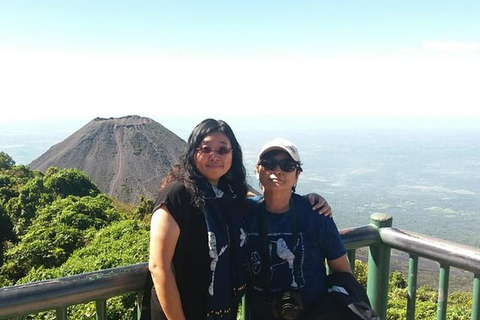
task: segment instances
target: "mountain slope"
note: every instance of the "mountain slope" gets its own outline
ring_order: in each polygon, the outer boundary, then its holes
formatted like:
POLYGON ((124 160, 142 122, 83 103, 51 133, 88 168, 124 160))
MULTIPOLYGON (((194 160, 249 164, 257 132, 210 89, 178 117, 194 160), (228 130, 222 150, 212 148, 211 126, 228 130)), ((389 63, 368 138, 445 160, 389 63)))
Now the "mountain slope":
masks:
POLYGON ((183 140, 154 120, 138 116, 127 116, 119 118, 96 118, 63 141, 53 146, 44 154, 30 163, 30 168, 44 172, 48 167, 53 166, 64 168, 76 168, 85 172, 98 186, 102 191, 123 202, 130 203, 137 203, 141 195, 149 198, 154 199, 160 182, 165 173, 176 160, 184 149, 186 144, 183 140))

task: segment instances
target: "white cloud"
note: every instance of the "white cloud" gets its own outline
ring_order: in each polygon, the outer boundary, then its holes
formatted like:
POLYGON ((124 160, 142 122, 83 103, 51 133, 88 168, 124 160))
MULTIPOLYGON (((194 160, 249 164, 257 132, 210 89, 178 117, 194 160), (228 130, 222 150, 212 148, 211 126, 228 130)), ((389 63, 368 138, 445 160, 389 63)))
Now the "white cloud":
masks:
POLYGON ((298 114, 343 115, 457 115, 480 114, 480 98, 476 84, 480 83, 480 59, 417 59, 413 58, 355 59, 315 58, 228 60, 164 57, 155 58, 135 57, 130 58, 79 56, 52 53, 7 51, 0 49, 0 79, 2 115, 0 121, 30 119, 47 119, 67 117, 105 117, 138 114, 145 116, 194 115, 253 115, 258 114, 277 115, 298 114))
POLYGON ((440 52, 452 52, 456 53, 461 52, 480 52, 480 43, 465 42, 455 41, 429 41, 422 44, 422 49, 440 52))
POLYGON ((399 53, 408 54, 414 54, 418 53, 418 50, 413 48, 401 48, 397 50, 399 53))

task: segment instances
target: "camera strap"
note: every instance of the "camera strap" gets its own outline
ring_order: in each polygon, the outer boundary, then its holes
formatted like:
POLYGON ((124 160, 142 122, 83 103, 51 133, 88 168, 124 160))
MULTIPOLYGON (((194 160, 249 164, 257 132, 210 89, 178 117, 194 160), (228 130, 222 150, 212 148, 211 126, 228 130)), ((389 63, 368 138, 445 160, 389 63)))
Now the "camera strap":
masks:
MULTIPOLYGON (((264 293, 266 299, 270 299, 271 279, 270 281, 271 276, 270 272, 271 266, 270 251, 269 247, 267 213, 266 205, 263 198, 256 209, 258 218, 259 235, 262 245, 262 249, 260 255, 262 265, 261 272, 261 279, 263 283, 264 293)), ((298 237, 296 213, 294 200, 292 195, 289 202, 289 210, 291 214, 291 226, 293 241, 292 253, 297 245, 298 237)), ((294 263, 293 268, 295 280, 298 282, 298 271, 294 263)))

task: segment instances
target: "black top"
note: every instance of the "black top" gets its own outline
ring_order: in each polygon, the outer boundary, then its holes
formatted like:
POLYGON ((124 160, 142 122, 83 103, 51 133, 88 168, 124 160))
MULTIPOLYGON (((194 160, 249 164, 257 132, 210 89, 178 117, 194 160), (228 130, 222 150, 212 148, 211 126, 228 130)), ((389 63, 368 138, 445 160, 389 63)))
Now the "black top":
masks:
MULTIPOLYGON (((206 275, 209 265, 208 256, 207 231, 204 217, 201 211, 191 205, 191 198, 184 185, 180 182, 171 182, 161 190, 155 203, 154 212, 164 203, 180 228, 180 233, 173 257, 173 262, 176 281, 182 302, 183 310, 187 320, 203 319, 206 313, 205 306, 205 293, 208 285, 206 275)), ((155 308, 160 308, 158 301, 152 294, 152 312, 155 308)))

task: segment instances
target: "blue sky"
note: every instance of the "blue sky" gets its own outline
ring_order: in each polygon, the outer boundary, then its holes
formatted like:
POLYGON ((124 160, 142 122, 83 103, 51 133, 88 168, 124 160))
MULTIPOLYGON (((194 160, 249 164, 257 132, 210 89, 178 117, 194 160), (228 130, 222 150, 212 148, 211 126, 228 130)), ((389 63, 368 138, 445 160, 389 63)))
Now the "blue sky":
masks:
POLYGON ((1 124, 28 120, 39 121, 118 116, 137 114, 157 118, 161 116, 230 118, 277 115, 283 116, 298 115, 313 117, 371 116, 408 117, 480 117, 480 95, 477 88, 480 81, 480 1, 171 1, 0 1, 0 86, 1 124))
POLYGON ((418 48, 427 41, 478 43, 480 4, 476 1, 361 1, 298 1, 155 1, 7 1, 1 0, 2 47, 13 47, 77 53, 128 55, 193 55, 221 57, 287 55, 309 55, 374 56, 395 55, 397 50, 404 48, 418 48))

